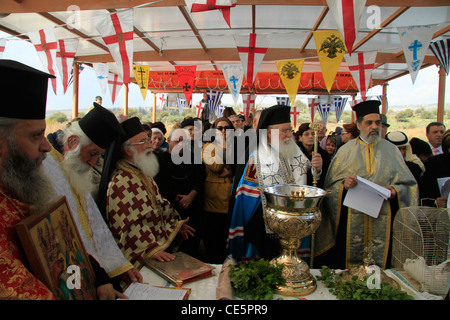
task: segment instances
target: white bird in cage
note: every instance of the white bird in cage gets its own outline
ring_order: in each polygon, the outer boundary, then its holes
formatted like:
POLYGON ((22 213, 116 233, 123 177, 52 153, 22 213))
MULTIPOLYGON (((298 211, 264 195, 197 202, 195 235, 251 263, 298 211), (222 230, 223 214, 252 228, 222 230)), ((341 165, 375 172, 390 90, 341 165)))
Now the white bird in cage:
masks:
POLYGON ((438 293, 443 292, 444 294, 448 284, 450 272, 450 260, 447 260, 440 264, 439 265, 427 266, 424 257, 419 257, 416 259, 406 259, 403 268, 413 279, 417 281, 422 285, 422 289, 430 292, 434 292, 438 293))

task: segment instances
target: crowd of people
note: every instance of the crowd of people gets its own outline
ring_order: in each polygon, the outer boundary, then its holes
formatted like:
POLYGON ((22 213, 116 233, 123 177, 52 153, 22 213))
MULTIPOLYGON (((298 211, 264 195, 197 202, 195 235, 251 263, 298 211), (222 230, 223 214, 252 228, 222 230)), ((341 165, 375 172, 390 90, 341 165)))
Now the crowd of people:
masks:
POLYGON ((198 118, 186 117, 168 132, 164 122, 143 123, 136 117, 116 116, 101 105, 101 96, 84 117, 71 121, 64 130, 47 134, 45 120, 47 86, 49 75, 14 61, 0 59, 0 70, 4 76, 0 87, 4 95, 18 93, 22 90, 14 78, 27 77, 36 83, 28 99, 15 108, 2 108, 0 114, 0 299, 55 299, 54 294, 33 274, 15 230, 15 224, 36 212, 42 212, 59 196, 65 196, 95 274, 98 299, 126 298, 122 292, 125 284, 144 281, 139 271, 151 258, 163 262, 175 259, 174 252, 181 251, 208 263, 221 264, 230 254, 236 261, 255 256, 270 259, 280 254, 279 238, 265 225, 263 214, 266 203, 262 188, 276 184, 316 185, 328 191, 321 207, 323 219, 315 236, 303 239, 298 250, 307 262, 314 255, 314 267, 326 266, 342 270, 363 262, 364 248, 372 241, 376 244, 373 258, 383 268, 389 268, 391 249, 391 226, 397 210, 402 207, 421 205, 447 207, 447 195, 442 193, 436 179, 450 177, 449 167, 450 133, 442 122, 431 122, 426 129, 427 142, 417 138, 410 139, 401 131, 390 131, 386 116, 379 112, 380 101, 365 101, 355 106, 356 122, 345 124, 327 135, 326 124, 322 123, 322 129, 314 130, 312 123, 301 123, 297 129, 291 126, 290 107, 279 105, 256 111, 248 121, 231 108, 226 108, 222 117, 213 120, 208 113, 198 118), (383 204, 378 218, 373 218, 343 205, 346 192, 357 185, 357 175, 390 189, 391 197, 383 204))

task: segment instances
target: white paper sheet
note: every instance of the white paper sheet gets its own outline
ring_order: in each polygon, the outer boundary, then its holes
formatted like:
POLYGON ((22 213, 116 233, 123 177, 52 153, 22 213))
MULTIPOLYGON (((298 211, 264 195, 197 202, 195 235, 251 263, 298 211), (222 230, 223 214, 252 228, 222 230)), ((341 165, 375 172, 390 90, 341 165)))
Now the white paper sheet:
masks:
POLYGON ((177 289, 173 289, 156 287, 136 282, 132 282, 129 286, 124 293, 130 300, 183 300, 183 298, 186 294, 188 290, 177 289))
POLYGON ((357 185, 354 187, 349 189, 344 200, 344 205, 351 208, 365 213, 374 218, 378 218, 379 213, 381 209, 383 202, 389 198, 391 193, 389 189, 385 188, 367 180, 361 177, 357 176, 357 185))

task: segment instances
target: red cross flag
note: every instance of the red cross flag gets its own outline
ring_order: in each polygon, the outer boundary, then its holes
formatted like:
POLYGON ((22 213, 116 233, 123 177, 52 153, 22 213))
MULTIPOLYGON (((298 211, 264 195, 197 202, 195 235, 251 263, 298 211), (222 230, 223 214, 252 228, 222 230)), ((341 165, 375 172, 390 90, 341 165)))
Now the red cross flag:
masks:
POLYGON ((299 109, 295 106, 293 106, 292 108, 291 106, 291 110, 290 112, 292 120, 293 118, 293 123, 294 129, 296 128, 297 124, 297 120, 300 113, 298 110, 299 109))
POLYGON ((62 76, 62 81, 64 89, 64 94, 66 93, 71 72, 73 67, 73 63, 78 45, 80 39, 76 38, 69 39, 62 39, 58 40, 58 49, 56 53, 56 62, 60 76, 62 76))
POLYGON ((337 26, 340 33, 343 37, 349 55, 351 55, 353 46, 359 26, 362 13, 365 7, 366 0, 327 0, 328 6, 335 20, 337 26))
POLYGON ((230 9, 236 6, 237 0, 193 0, 190 13, 196 12, 200 12, 214 10, 220 10, 223 16, 229 27, 231 27, 230 22, 230 9))
POLYGON ((200 118, 201 113, 203 109, 203 104, 201 100, 197 106, 196 105, 197 111, 197 118, 200 118))
POLYGON ((195 78, 196 66, 175 66, 176 71, 178 76, 179 82, 182 87, 184 93, 186 98, 186 105, 190 106, 190 102, 192 95, 194 84, 195 78))
MULTIPOLYGON (((56 76, 54 65, 56 58, 57 47, 58 47, 53 27, 52 28, 42 29, 38 31, 35 31, 28 33, 28 36, 35 47, 45 70, 52 75, 56 76)), ((56 96, 57 91, 57 87, 56 78, 52 78, 51 80, 52 86, 56 96)))
POLYGON ((268 48, 271 39, 269 35, 258 35, 255 33, 251 33, 247 36, 235 35, 234 37, 237 47, 239 55, 245 74, 248 87, 251 88, 256 75, 260 65, 268 48))
POLYGON ((6 39, 0 39, 0 59, 1 59, 6 46, 6 39))
POLYGON ((315 110, 319 105, 320 101, 320 99, 318 98, 308 98, 308 106, 309 106, 311 110, 310 109, 311 117, 311 122, 314 122, 315 110))
POLYGON ((245 119, 247 120, 249 116, 251 110, 254 109, 255 104, 256 94, 244 94, 242 95, 243 101, 244 109, 242 113, 243 114, 245 115, 245 119))
POLYGON ((111 14, 96 16, 94 19, 96 27, 102 37, 119 69, 124 83, 127 87, 130 78, 133 59, 133 10, 129 9, 111 14))
POLYGON ((160 100, 160 111, 162 111, 164 104, 166 101, 166 94, 161 94, 159 98, 160 100))
POLYGON ((355 54, 357 55, 350 56, 347 54, 344 55, 349 69, 358 87, 363 101, 367 100, 367 90, 369 89, 372 72, 374 68, 375 59, 376 59, 377 52, 363 52, 355 54))
POLYGON ((108 83, 111 96, 113 104, 115 103, 115 100, 119 92, 122 87, 123 83, 121 75, 110 73, 108 75, 108 83))

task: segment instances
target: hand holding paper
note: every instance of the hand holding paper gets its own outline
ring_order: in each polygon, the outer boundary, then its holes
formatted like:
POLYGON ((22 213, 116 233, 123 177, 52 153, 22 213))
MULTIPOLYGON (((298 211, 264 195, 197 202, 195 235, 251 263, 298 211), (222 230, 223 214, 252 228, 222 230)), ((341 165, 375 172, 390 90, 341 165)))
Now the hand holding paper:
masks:
POLYGON ((357 176, 355 181, 354 176, 348 176, 344 183, 344 186, 348 191, 343 204, 346 206, 365 213, 372 217, 377 218, 381 209, 383 202, 391 197, 391 190, 387 188, 378 185, 361 177, 357 176))

